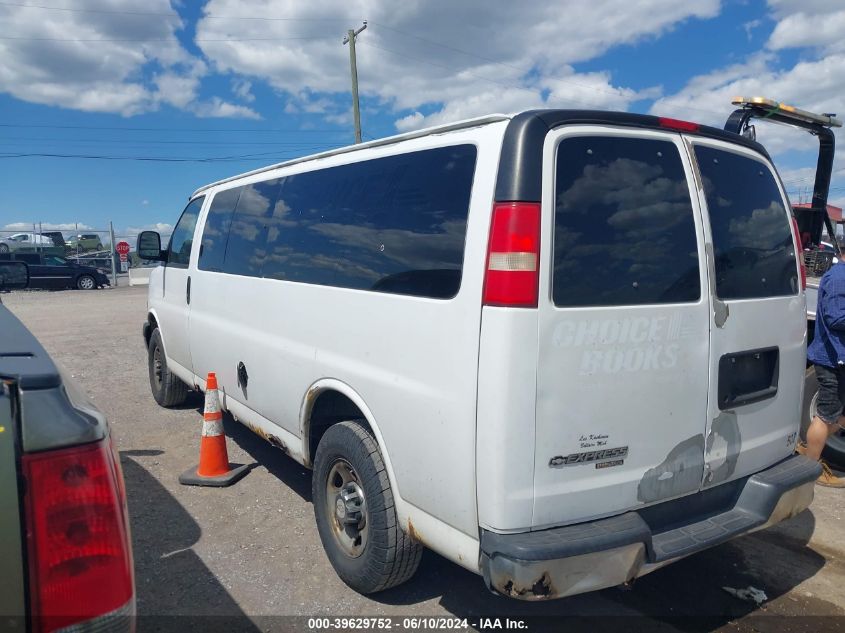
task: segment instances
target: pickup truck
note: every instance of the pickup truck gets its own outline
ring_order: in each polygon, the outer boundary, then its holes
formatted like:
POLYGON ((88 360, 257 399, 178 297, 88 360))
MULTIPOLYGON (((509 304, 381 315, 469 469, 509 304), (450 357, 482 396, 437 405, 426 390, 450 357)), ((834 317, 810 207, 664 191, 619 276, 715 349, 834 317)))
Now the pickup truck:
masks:
MULTIPOLYGON (((0 630, 49 632, 57 630, 134 631, 135 587, 125 489, 118 454, 106 420, 68 374, 57 365, 26 327, 0 302, 0 561, 0 630)), ((0 291, 28 286, 28 265, 19 261, 0 261, 0 291)))

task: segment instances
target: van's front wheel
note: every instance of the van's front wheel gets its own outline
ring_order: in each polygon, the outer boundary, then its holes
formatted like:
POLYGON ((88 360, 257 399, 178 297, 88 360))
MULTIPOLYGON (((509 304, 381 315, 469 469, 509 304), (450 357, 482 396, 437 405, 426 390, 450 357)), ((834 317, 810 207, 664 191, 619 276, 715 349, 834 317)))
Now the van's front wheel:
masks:
POLYGON ((188 392, 188 386, 171 372, 168 367, 161 338, 160 330, 156 328, 151 334, 148 347, 148 364, 150 387, 155 400, 160 405, 164 407, 173 407, 181 404, 186 400, 188 392))
POLYGON ((420 562, 422 547, 411 539, 398 525, 391 488, 382 457, 374 440, 361 423, 348 420, 330 427, 322 437, 316 452, 312 485, 312 497, 317 525, 323 546, 331 563, 339 577, 354 590, 363 594, 378 592, 402 584, 414 574, 420 562))

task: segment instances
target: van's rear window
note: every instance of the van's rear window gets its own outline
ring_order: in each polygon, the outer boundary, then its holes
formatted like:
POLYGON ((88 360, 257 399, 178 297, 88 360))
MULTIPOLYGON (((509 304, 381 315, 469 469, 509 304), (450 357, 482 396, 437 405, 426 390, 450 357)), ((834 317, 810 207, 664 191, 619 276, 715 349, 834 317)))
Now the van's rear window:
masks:
POLYGON ((697 144, 695 154, 703 181, 708 209, 714 248, 717 296, 721 299, 744 299, 791 295, 798 293, 798 276, 790 220, 772 171, 764 162, 736 153, 697 144))
POLYGON ((700 275, 694 219, 688 184, 677 146, 669 141, 642 138, 585 136, 565 139, 559 144, 556 171, 553 297, 555 305, 565 307, 657 304, 693 302, 700 298, 700 275))

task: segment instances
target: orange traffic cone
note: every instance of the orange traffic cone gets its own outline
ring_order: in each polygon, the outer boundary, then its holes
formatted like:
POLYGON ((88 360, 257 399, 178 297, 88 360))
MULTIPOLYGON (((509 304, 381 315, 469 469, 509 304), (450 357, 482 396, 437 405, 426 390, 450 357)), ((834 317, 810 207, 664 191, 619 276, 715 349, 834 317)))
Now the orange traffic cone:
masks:
POLYGON ((216 376, 214 372, 209 372, 207 378, 199 465, 184 472, 179 478, 180 483, 186 485, 211 486, 216 487, 228 486, 243 477, 248 471, 248 465, 229 464, 216 376))

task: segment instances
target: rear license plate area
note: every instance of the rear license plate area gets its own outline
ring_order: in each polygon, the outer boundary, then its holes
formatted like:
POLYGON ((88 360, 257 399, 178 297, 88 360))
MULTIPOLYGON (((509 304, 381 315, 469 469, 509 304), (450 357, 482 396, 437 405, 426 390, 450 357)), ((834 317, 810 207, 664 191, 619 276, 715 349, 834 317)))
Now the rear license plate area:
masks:
POLYGON ((777 347, 772 347, 722 355, 719 362, 719 376, 718 391, 719 409, 724 410, 761 401, 775 396, 777 392, 778 380, 779 351, 777 347))

